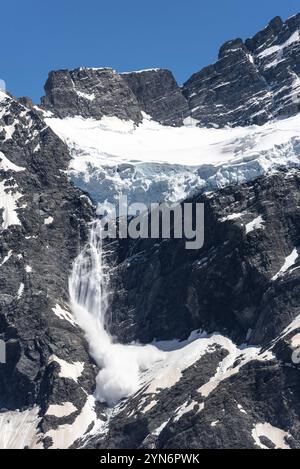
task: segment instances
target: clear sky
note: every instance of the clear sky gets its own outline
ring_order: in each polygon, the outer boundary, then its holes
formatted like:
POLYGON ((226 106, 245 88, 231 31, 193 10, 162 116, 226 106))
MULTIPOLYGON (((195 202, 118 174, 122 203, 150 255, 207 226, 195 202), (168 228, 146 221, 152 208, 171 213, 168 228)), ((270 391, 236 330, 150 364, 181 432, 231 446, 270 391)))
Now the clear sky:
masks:
POLYGON ((31 96, 37 103, 43 92, 43 85, 50 70, 62 68, 74 68, 78 66, 109 66, 121 71, 137 70, 145 68, 162 67, 171 69, 179 83, 183 83, 192 73, 215 60, 221 44, 227 40, 238 37, 246 38, 251 36, 266 25, 274 16, 279 15, 284 19, 300 11, 300 0, 252 0, 247 2, 238 0, 77 0, 9 0, 0 4, 1 28, 0 77, 5 80, 9 91, 18 96, 31 96))

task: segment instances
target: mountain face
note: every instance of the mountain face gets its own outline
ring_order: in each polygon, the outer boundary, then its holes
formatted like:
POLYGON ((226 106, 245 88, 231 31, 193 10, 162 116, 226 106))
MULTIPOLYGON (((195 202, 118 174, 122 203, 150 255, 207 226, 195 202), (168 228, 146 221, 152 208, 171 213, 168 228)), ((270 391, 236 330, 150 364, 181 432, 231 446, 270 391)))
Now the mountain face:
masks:
MULTIPOLYGON (((93 210, 86 195, 72 186, 65 173, 70 158, 68 149, 43 121, 38 113, 25 107, 2 92, 0 98, 1 139, 0 146, 0 305, 0 338, 6 342, 6 364, 0 367, 0 411, 1 447, 47 446, 48 432, 59 423, 67 423, 69 413, 73 419, 79 415, 87 402, 87 396, 92 396, 95 376, 94 365, 88 354, 87 344, 79 328, 69 311, 68 278, 72 263, 78 253, 79 246, 85 241, 88 234, 87 224, 93 217, 93 210), (59 413, 62 405, 72 402, 71 411, 63 418, 64 412, 59 413), (43 432, 36 436, 37 425, 43 432), (25 441, 28 434, 32 434, 32 440, 25 441)), ((69 441, 74 442, 71 435, 69 441)))
MULTIPOLYGON (((299 400, 297 396, 300 384, 299 366, 291 360, 300 328, 299 250, 300 220, 298 211, 300 192, 299 171, 292 173, 281 173, 233 188, 229 187, 213 194, 201 196, 194 201, 205 203, 205 244, 203 249, 195 252, 185 250, 183 243, 176 240, 120 241, 111 278, 110 317, 110 331, 120 341, 129 343, 137 339, 143 343, 153 343, 168 353, 165 361, 147 374, 139 393, 123 403, 105 435, 93 437, 87 445, 92 448, 146 448, 150 449, 185 448, 299 448, 299 400), (195 330, 200 332, 190 337, 190 332, 195 330)), ((110 252, 114 244, 109 243, 107 248, 110 252)))
POLYGON ((226 42, 220 49, 218 61, 196 73, 180 88, 177 84, 171 72, 167 70, 157 69, 121 74, 109 69, 77 69, 72 71, 64 70, 50 73, 45 86, 46 95, 42 100, 42 106, 59 117, 76 116, 99 118, 103 116, 114 116, 124 119, 130 119, 137 123, 141 122, 143 112, 149 115, 156 121, 166 125, 181 125, 186 118, 191 118, 197 121, 199 126, 211 126, 215 127, 234 126, 261 125, 274 118, 291 116, 299 113, 300 91, 300 13, 283 22, 279 17, 274 18, 265 29, 245 41, 237 39, 226 42))
POLYGON ((182 125, 185 118, 189 116, 189 111, 188 104, 173 76, 171 72, 167 70, 158 69, 156 70, 146 70, 139 73, 134 72, 121 74, 122 76, 136 97, 142 110, 149 115, 155 120, 166 125, 182 125))
POLYGON ((216 331, 228 336, 238 344, 265 345, 278 336, 300 312, 300 302, 297 276, 299 272, 296 264, 288 275, 274 278, 284 264, 287 257, 298 248, 300 236, 299 196, 300 180, 298 171, 257 179, 252 183, 243 184, 235 188, 229 187, 208 195, 204 194, 191 200, 195 203, 203 203, 205 207, 205 244, 201 250, 185 250, 185 240, 131 240, 120 240, 117 265, 114 270, 110 312, 111 332, 122 342, 131 342, 137 339, 142 343, 151 343, 154 339, 169 340, 175 338, 186 340, 192 330, 205 330, 209 335, 216 331), (292 304, 286 307, 291 299, 292 304))
POLYGON ((45 86, 46 96, 41 100, 44 108, 51 111, 60 118, 76 116, 88 117, 99 119, 104 116, 113 116, 123 119, 129 119, 138 124, 142 121, 142 112, 146 113, 159 122, 170 125, 182 125, 184 118, 189 114, 187 102, 170 71, 158 69, 142 71, 142 72, 120 74, 110 69, 92 69, 83 68, 70 71, 64 70, 50 73, 45 86))
POLYGON ((244 42, 240 39, 227 42, 220 49, 218 61, 195 74, 184 84, 183 93, 188 101, 192 117, 199 120, 200 125, 234 126, 239 125, 262 124, 275 117, 285 117, 299 113, 300 75, 300 62, 299 58, 300 44, 300 15, 296 15, 284 22, 278 17, 272 20, 264 30, 244 42))
POLYGON ((120 74, 110 69, 78 69, 51 72, 45 86, 46 95, 39 108, 26 98, 18 100, 0 91, 0 339, 6 342, 7 363, 0 365, 0 448, 134 448, 157 449, 242 448, 281 449, 300 448, 300 376, 299 372, 300 320, 300 218, 299 59, 300 14, 285 21, 275 18, 264 30, 245 42, 238 39, 222 45, 217 62, 192 76, 180 89, 170 71, 158 69, 120 74), (119 194, 127 195, 129 202, 151 203, 165 201, 203 203, 205 208, 205 244, 200 250, 188 251, 182 239, 109 239, 101 243, 92 235, 98 209, 116 202, 119 194), (75 282, 87 308, 74 308, 69 286, 79 259, 81 263, 75 282), (99 306, 100 337, 88 307, 89 299, 99 306), (105 390, 106 400, 100 397, 99 387, 105 390))
POLYGON ((142 118, 138 103, 136 98, 121 77, 114 71, 110 69, 78 69, 71 71, 63 70, 56 72, 51 72, 45 85, 46 96, 42 100, 43 107, 54 112, 60 118, 80 115, 84 117, 88 117, 99 119, 104 116, 115 116, 121 119, 130 119, 137 123, 141 122, 142 118))

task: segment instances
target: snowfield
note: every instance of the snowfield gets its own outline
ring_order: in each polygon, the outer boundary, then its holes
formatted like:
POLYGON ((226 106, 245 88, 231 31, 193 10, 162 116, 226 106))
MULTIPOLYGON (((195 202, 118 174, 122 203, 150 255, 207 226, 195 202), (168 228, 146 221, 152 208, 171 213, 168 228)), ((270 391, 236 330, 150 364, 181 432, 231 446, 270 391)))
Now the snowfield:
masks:
POLYGON ((238 184, 275 171, 279 168, 298 168, 300 164, 300 116, 274 121, 261 126, 255 126, 218 129, 196 127, 196 121, 190 118, 185 120, 185 126, 179 127, 162 126, 145 115, 142 123, 138 127, 131 121, 124 121, 114 117, 105 117, 98 121, 80 117, 61 119, 47 117, 46 122, 67 144, 73 157, 70 167, 70 174, 77 185, 88 192, 98 203, 114 202, 118 194, 128 195, 130 202, 152 203, 164 200, 173 202, 181 200, 201 190, 213 190, 231 184, 238 184))

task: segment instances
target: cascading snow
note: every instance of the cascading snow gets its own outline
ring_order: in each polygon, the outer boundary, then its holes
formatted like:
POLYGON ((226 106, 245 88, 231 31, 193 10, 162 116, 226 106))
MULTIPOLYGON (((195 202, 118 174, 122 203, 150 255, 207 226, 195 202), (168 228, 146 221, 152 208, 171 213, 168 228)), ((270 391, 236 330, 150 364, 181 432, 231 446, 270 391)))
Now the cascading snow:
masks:
POLYGON ((105 253, 101 236, 101 221, 97 220, 92 223, 89 241, 83 249, 74 263, 72 273, 69 280, 69 290, 72 310, 77 322, 84 332, 90 348, 90 353, 100 370, 96 380, 96 399, 111 406, 116 405, 120 400, 128 397, 133 394, 139 389, 140 377, 141 373, 147 370, 156 362, 164 359, 164 353, 150 345, 142 346, 137 344, 131 345, 125 345, 114 343, 112 338, 106 328, 105 321, 108 305, 108 287, 109 283, 107 266, 105 262, 105 253))

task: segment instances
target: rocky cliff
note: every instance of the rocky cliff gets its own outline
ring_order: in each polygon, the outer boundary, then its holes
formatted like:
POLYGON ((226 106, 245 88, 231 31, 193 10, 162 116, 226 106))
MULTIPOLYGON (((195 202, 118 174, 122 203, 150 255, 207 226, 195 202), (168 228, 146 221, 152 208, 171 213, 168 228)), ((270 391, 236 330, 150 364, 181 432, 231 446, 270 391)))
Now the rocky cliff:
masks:
POLYGON ((60 117, 79 115, 85 117, 101 118, 103 115, 114 116, 124 119, 131 119, 138 124, 142 119, 142 112, 149 114, 153 119, 166 125, 182 125, 185 118, 190 117, 198 121, 198 126, 243 126, 253 124, 261 125, 273 118, 290 116, 299 113, 300 104, 300 13, 283 22, 279 17, 274 18, 267 27, 251 38, 244 41, 239 38, 226 42, 220 49, 217 62, 206 67, 191 76, 183 86, 179 87, 170 71, 161 69, 157 69, 121 74, 109 69, 90 69, 62 70, 50 73, 45 86, 46 95, 42 100, 43 107, 60 117))
POLYGON ((238 39, 227 42, 221 47, 217 62, 194 74, 183 86, 183 94, 187 98, 192 117, 199 120, 200 125, 210 125, 215 126, 261 124, 275 117, 284 117, 299 113, 300 98, 300 16, 299 14, 284 22, 278 17, 274 18, 265 29, 258 33, 252 38, 245 41, 238 39))
POLYGON ((51 72, 45 85, 46 96, 42 98, 42 108, 52 111, 59 118, 76 116, 89 117, 99 119, 104 116, 111 116, 134 121, 137 125, 142 119, 142 112, 149 114, 154 119, 164 124, 175 125, 182 125, 184 118, 189 114, 187 102, 170 71, 158 69, 120 74, 110 69, 100 69, 82 68, 73 70, 63 70, 51 72))
MULTIPOLYGON (((67 148, 45 123, 37 112, 22 105, 2 92, 0 98, 0 123, 1 127, 0 146, 0 338, 6 342, 6 364, 0 367, 0 411, 1 447, 22 447, 22 443, 34 447, 47 446, 47 439, 51 444, 51 430, 68 421, 72 413, 73 422, 86 407, 87 397, 93 395, 95 374, 94 365, 88 354, 88 347, 81 332, 69 310, 68 279, 72 263, 88 233, 88 222, 93 218, 93 210, 88 197, 71 185, 65 173, 70 157, 67 148), (67 402, 72 403, 70 412, 59 412, 67 402), (26 435, 32 435, 31 439, 26 440, 26 435)), ((73 443, 76 432, 69 441, 73 443)))
POLYGON ((111 275, 110 329, 123 343, 138 339, 142 342, 154 342, 162 350, 167 351, 167 358, 144 383, 139 392, 121 406, 117 416, 111 420, 108 435, 91 439, 88 446, 102 448, 206 448, 300 448, 299 420, 300 410, 298 395, 300 388, 299 363, 292 358, 298 343, 300 327, 299 253, 300 221, 298 210, 300 193, 299 171, 259 179, 254 182, 235 187, 229 187, 213 194, 200 196, 193 201, 205 203, 205 245, 199 252, 186 251, 181 240, 164 240, 120 242, 117 261, 111 275), (190 337, 190 331, 199 331, 190 337))

